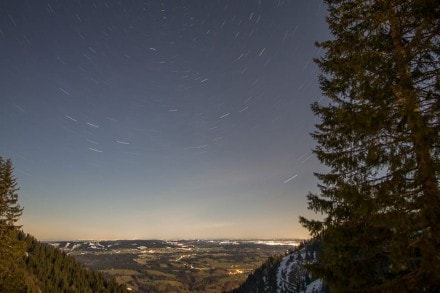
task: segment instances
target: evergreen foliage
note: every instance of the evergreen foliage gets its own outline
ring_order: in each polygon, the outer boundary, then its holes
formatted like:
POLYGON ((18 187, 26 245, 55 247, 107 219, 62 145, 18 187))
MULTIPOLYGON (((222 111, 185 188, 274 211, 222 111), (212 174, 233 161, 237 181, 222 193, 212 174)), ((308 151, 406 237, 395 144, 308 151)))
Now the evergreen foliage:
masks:
POLYGON ((16 223, 22 213, 22 209, 18 203, 18 190, 16 181, 12 174, 13 172, 12 164, 10 160, 4 160, 0 155, 0 292, 9 292, 18 291, 23 288, 23 272, 20 268, 25 255, 25 247, 23 243, 18 240, 17 236, 19 232, 19 228, 16 223))
POLYGON ((439 189, 440 147, 440 2, 433 0, 326 0, 329 14, 327 20, 334 39, 316 44, 324 50, 324 56, 316 61, 321 70, 320 83, 323 94, 329 99, 327 104, 315 104, 311 107, 320 120, 313 135, 318 144, 314 151, 320 161, 329 167, 328 173, 316 175, 320 182, 320 194, 308 194, 309 208, 326 216, 322 221, 300 218, 301 223, 315 236, 322 240, 323 247, 319 264, 311 265, 310 269, 336 292, 405 290, 440 291, 440 193, 439 189))
POLYGON ((100 273, 88 269, 78 262, 72 257, 57 249, 45 243, 41 243, 31 236, 22 234, 21 237, 26 244, 28 255, 25 262, 26 271, 35 279, 39 289, 43 292, 107 292, 127 292, 124 285, 119 285, 113 280, 108 280, 100 273))
POLYGON ((328 288, 324 286, 314 290, 308 287, 313 282, 310 274, 306 269, 306 264, 316 262, 315 256, 321 249, 321 244, 319 240, 315 239, 302 242, 292 251, 285 256, 281 255, 270 257, 258 268, 248 276, 246 280, 237 288, 231 291, 232 293, 267 292, 303 292, 307 291, 328 293, 328 288), (277 277, 280 269, 286 277, 280 288, 277 277), (284 257, 289 257, 282 267, 284 257))
POLYGON ((235 289, 230 292, 234 293, 255 292, 277 292, 277 273, 279 264, 283 257, 282 255, 270 257, 258 268, 251 274, 248 277, 245 282, 235 289))
POLYGON ((18 189, 11 162, 0 157, 0 292, 94 292, 127 292, 125 286, 119 285, 113 280, 106 280, 102 274, 90 270, 81 265, 72 257, 46 244, 39 243, 34 237, 24 234, 16 224, 23 210, 18 203, 18 189))

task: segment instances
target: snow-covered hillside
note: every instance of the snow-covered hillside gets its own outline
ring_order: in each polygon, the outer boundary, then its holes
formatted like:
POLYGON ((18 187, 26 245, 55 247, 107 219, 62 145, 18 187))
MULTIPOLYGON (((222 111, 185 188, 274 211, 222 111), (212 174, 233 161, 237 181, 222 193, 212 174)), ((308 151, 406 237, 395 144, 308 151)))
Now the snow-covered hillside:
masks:
POLYGON ((312 277, 304 267, 304 264, 316 262, 316 251, 310 251, 308 247, 304 246, 303 248, 284 257, 279 264, 277 272, 277 292, 281 293, 288 292, 322 292, 322 284, 321 280, 316 280, 312 281, 312 277))
POLYGON ((275 292, 284 293, 288 292, 297 293, 301 292, 310 293, 320 293, 326 291, 321 279, 313 279, 312 275, 306 270, 305 265, 316 262, 317 260, 317 252, 319 249, 319 243, 315 241, 309 241, 304 243, 292 252, 282 257, 271 257, 256 270, 248 278, 243 285, 232 292, 275 292))

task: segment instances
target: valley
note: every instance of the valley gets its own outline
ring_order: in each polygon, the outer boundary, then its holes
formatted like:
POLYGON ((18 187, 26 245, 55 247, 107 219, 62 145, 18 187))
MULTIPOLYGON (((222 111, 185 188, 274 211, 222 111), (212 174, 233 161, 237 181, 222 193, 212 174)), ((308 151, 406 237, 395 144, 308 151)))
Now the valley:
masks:
POLYGON ((130 291, 149 292, 219 292, 231 290, 239 286, 253 270, 260 266, 270 256, 284 254, 299 244, 301 240, 279 240, 275 241, 261 240, 184 240, 174 241, 152 240, 120 240, 116 241, 72 241, 50 242, 51 245, 74 257, 86 266, 104 273, 106 276, 115 278, 119 283, 125 284, 130 291))

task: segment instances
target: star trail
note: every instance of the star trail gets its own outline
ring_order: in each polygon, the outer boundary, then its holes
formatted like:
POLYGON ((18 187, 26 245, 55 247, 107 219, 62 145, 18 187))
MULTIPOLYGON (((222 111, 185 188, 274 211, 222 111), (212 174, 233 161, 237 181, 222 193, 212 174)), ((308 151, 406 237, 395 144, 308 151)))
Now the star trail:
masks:
POLYGON ((3 1, 0 5, 0 155, 12 159, 20 190, 20 202, 25 209, 22 220, 24 230, 42 239, 201 238, 279 238, 308 237, 297 221, 299 215, 307 215, 305 195, 317 188, 313 173, 321 167, 312 154, 313 142, 309 135, 315 122, 309 105, 322 97, 317 82, 318 69, 312 60, 321 54, 313 42, 329 38, 325 22, 326 10, 320 1, 3 1))

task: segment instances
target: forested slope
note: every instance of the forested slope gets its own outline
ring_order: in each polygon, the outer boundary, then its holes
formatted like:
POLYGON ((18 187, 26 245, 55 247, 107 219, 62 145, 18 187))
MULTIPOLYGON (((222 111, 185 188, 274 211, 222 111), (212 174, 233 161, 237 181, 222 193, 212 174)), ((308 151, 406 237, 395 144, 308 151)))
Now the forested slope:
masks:
POLYGON ((294 251, 287 254, 271 257, 252 273, 242 285, 231 292, 236 293, 263 292, 308 292, 319 293, 328 291, 326 287, 321 280, 315 278, 307 271, 307 265, 317 262, 317 254, 321 248, 320 242, 315 240, 311 240, 301 243, 294 251))
POLYGON ((26 236, 22 235, 27 247, 27 251, 24 264, 27 274, 36 281, 33 283, 43 292, 126 292, 125 287, 117 284, 114 280, 108 280, 100 273, 88 269, 78 262, 72 257, 45 243, 41 243, 31 236, 26 236))
POLYGON ((22 258, 18 260, 18 264, 14 270, 9 272, 0 282, 0 292, 116 292, 127 292, 125 286, 119 285, 113 280, 108 280, 100 273, 91 270, 79 263, 72 257, 57 249, 47 244, 39 242, 33 237, 20 232, 17 243, 22 243, 25 247, 25 254, 22 258))

